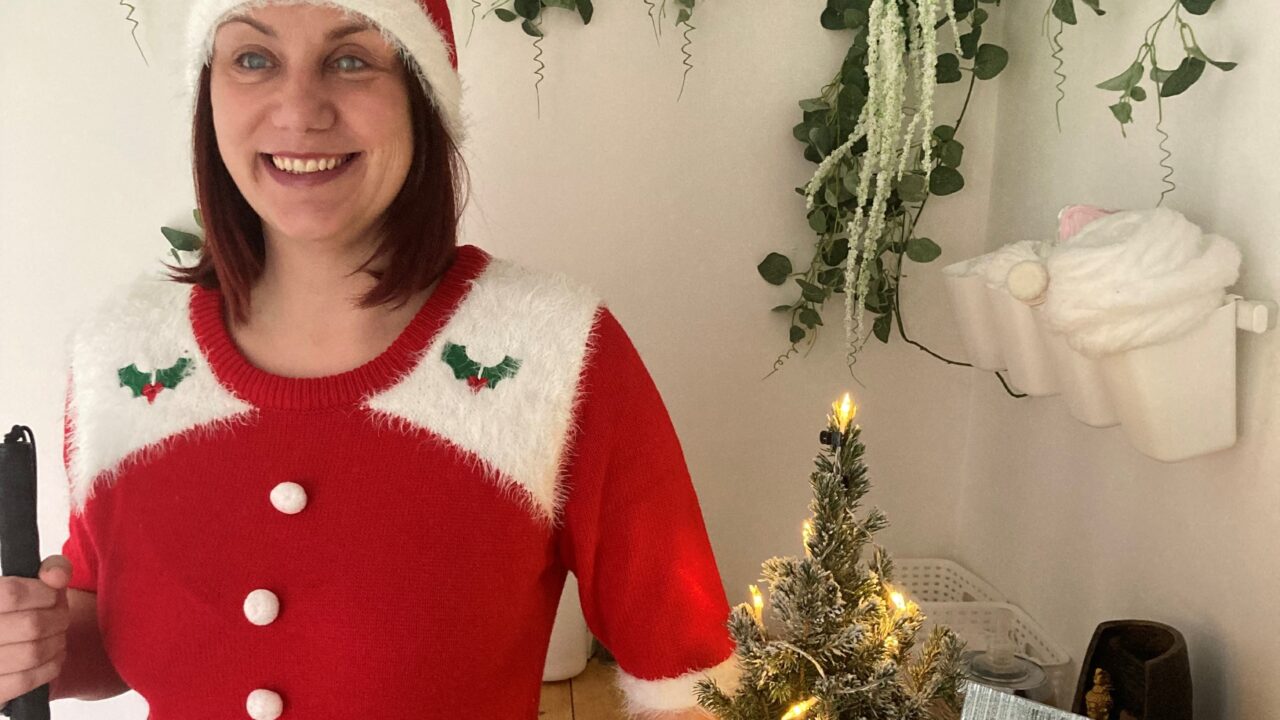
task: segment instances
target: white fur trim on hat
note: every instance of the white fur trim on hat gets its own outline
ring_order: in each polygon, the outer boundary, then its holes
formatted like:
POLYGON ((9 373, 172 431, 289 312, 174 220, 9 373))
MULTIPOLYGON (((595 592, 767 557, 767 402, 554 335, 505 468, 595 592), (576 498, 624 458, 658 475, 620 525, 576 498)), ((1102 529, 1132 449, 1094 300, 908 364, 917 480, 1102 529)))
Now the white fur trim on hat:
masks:
POLYGON ((461 80, 450 58, 450 50, 440 29, 417 0, 192 0, 185 35, 185 78, 188 106, 193 114, 201 70, 211 59, 216 29, 228 19, 249 9, 271 5, 303 3, 337 8, 362 15, 376 25, 387 42, 415 61, 419 69, 419 79, 427 95, 434 104, 455 144, 461 145, 465 137, 465 124, 461 107, 461 80))

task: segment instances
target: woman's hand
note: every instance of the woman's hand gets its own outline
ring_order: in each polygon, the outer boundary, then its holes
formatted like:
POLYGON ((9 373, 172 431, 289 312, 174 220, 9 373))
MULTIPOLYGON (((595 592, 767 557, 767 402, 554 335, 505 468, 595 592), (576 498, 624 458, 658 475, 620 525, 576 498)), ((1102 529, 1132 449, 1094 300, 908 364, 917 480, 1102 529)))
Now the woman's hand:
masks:
POLYGON ((43 561, 36 579, 13 576, 0 577, 0 705, 52 681, 60 674, 66 657, 67 635, 70 619, 66 588, 71 578, 71 562, 62 555, 51 555, 43 561))

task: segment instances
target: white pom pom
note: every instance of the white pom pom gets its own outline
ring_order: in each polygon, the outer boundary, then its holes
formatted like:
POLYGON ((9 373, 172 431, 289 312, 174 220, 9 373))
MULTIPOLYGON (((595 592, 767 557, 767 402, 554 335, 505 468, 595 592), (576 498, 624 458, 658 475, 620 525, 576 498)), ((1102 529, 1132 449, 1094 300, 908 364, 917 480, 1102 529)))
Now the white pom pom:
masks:
POLYGON ((276 720, 283 712, 283 701, 280 695, 272 691, 260 688, 253 691, 249 694, 246 704, 248 715, 254 720, 276 720))
POLYGON ((245 616, 256 625, 262 626, 270 624, 278 617, 280 605, 278 597, 271 591, 264 589, 256 589, 247 595, 243 604, 245 616))
POLYGON ((1015 265, 1010 269, 1007 280, 1008 290, 1011 296, 1029 305, 1040 305, 1044 300, 1049 281, 1049 275, 1043 263, 1035 261, 1024 261, 1015 265))
POLYGON ((273 505, 280 511, 287 514, 296 514, 304 508, 307 502, 307 496, 304 488, 299 484, 292 482, 282 482, 275 486, 270 493, 270 499, 273 505))

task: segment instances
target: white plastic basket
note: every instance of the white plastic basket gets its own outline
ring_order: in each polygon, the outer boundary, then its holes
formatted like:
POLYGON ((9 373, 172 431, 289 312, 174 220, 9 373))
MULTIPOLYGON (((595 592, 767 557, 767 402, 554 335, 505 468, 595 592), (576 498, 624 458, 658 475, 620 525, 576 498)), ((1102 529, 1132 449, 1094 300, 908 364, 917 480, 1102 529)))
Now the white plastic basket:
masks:
POLYGON ((1006 599, 992 586, 980 577, 951 560, 939 558, 894 559, 894 582, 913 600, 918 603, 965 602, 985 601, 990 602, 1002 602, 1006 599))
POLYGON ((996 629, 999 614, 1009 612, 1009 631, 1015 646, 1015 652, 1039 664, 1045 671, 1054 692, 1053 704, 1063 707, 1071 702, 1076 679, 1071 659, 1065 650, 1051 639, 1044 630, 1021 609, 1013 604, 995 602, 944 602, 940 603, 921 603, 921 608, 927 617, 922 631, 927 634, 936 623, 947 626, 966 642, 967 650, 986 650, 996 629))
POLYGON ((1005 597, 984 579, 955 562, 940 558, 913 558, 894 560, 894 584, 909 598, 919 604, 926 617, 923 632, 927 634, 937 624, 948 625, 971 650, 985 650, 993 638, 999 615, 1005 612, 1009 614, 1009 631, 1017 653, 1031 659, 1045 669, 1054 691, 1054 704, 1070 703, 1074 690, 1076 677, 1070 656, 1023 610, 1005 601, 1005 597))

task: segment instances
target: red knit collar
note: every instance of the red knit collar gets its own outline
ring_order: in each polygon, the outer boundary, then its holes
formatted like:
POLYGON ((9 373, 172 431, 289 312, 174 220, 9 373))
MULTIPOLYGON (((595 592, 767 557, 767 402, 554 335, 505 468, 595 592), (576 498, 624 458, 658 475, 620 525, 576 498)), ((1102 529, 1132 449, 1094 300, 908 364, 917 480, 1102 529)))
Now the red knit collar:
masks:
POLYGON ((474 280, 489 262, 490 255, 480 248, 470 245, 460 245, 453 260, 435 289, 398 337, 381 354, 359 367, 337 374, 318 377, 294 378, 272 374, 255 367, 242 355, 226 327, 223 297, 220 290, 193 286, 189 302, 189 319, 200 350, 218 381, 239 397, 257 407, 296 410, 330 407, 354 403, 388 387, 412 368, 460 303, 474 280))

